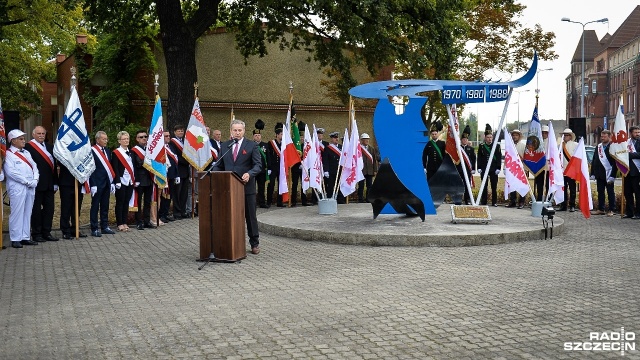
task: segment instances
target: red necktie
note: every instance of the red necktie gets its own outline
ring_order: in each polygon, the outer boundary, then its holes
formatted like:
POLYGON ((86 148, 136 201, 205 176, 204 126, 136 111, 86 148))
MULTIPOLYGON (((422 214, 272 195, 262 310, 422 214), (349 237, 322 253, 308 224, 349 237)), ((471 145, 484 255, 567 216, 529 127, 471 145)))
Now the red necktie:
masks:
POLYGON ((237 157, 238 151, 239 145, 240 144, 236 143, 234 149, 233 155, 233 159, 235 162, 237 157))

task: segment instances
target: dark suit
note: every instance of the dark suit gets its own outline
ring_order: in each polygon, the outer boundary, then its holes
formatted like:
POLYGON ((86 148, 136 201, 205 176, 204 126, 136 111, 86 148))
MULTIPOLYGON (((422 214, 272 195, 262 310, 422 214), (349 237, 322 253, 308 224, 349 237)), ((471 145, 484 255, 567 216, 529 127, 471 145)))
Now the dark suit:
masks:
POLYGON ((436 173, 443 161, 443 157, 445 153, 445 142, 441 140, 429 140, 424 148, 422 156, 422 160, 423 166, 426 170, 427 180, 428 180, 436 173))
POLYGON ((174 206, 174 216, 178 217, 182 216, 186 217, 191 215, 186 213, 188 194, 191 186, 189 181, 190 173, 190 164, 182 155, 182 148, 176 145, 174 141, 177 141, 184 145, 184 138, 180 139, 174 137, 169 144, 170 148, 177 157, 178 159, 178 163, 177 168, 180 179, 180 184, 175 184, 175 195, 173 200, 174 206))
MULTIPOLYGON (((92 197, 90 215, 91 232, 98 230, 104 229, 108 227, 108 215, 111 186, 112 183, 109 179, 108 170, 103 166, 101 161, 92 149, 92 154, 96 165, 96 169, 90 177, 90 186, 98 188, 96 192, 92 197), (100 222, 98 222, 98 212, 100 215, 100 222)), ((110 163, 112 155, 110 150, 106 147, 103 149, 109 163, 110 163)))
MULTIPOLYGON (((470 169, 467 165, 467 174, 469 178, 470 183, 473 184, 473 176, 472 171, 476 170, 476 154, 473 147, 468 144, 466 145, 461 145, 461 150, 465 153, 469 160, 471 167, 470 169)), ((469 204, 472 195, 470 195, 465 183, 465 191, 464 195, 463 200, 465 204, 469 204)), ((459 172, 461 177, 463 177, 464 173, 462 170, 461 166, 459 166, 459 172)), ((462 158, 461 164, 466 162, 462 158)))
POLYGON ((609 206, 609 211, 615 211, 615 199, 614 182, 608 183, 609 178, 615 178, 617 175, 617 167, 615 161, 609 152, 610 143, 605 146, 602 146, 603 153, 611 168, 609 174, 599 156, 600 146, 596 147, 596 151, 594 154, 591 165, 591 176, 595 177, 597 187, 598 199, 598 210, 605 211, 605 189, 607 194, 609 206))
POLYGON ((265 194, 265 190, 267 178, 267 150, 270 145, 265 142, 261 142, 258 144, 261 157, 262 165, 262 171, 256 176, 257 188, 257 199, 258 205, 262 206, 266 206, 265 194))
MULTIPOLYGON (((167 181, 169 188, 169 192, 170 196, 164 195, 160 197, 160 202, 159 215, 160 219, 168 217, 170 214, 170 206, 171 200, 177 195, 175 180, 178 176, 177 163, 170 154, 166 154, 171 166, 167 170, 167 181)), ((168 148, 167 151, 171 151, 168 148)))
POLYGON ((53 156, 53 146, 48 143, 44 143, 46 150, 51 156, 50 159, 45 153, 46 159, 35 147, 40 145, 29 142, 24 147, 30 154, 37 166, 40 175, 35 193, 32 213, 31 218, 31 230, 33 238, 49 236, 52 228, 53 215, 55 205, 54 192, 54 185, 58 185, 58 176, 56 170, 57 162, 53 156))
MULTIPOLYGON (((266 152, 267 156, 267 171, 271 171, 270 176, 269 174, 270 179, 269 183, 267 187, 267 206, 271 206, 273 199, 273 192, 278 189, 274 186, 278 182, 279 184, 280 163, 280 159, 279 152, 281 147, 281 143, 274 139, 268 143, 266 152), (277 147, 278 151, 273 147, 277 147)), ((282 199, 282 195, 277 195, 277 206, 283 207, 282 199)))
POLYGON ((78 186, 78 209, 80 213, 83 199, 82 186, 69 171, 66 167, 59 163, 57 163, 59 170, 59 177, 58 175, 60 198, 60 228, 63 234, 74 236, 75 234, 75 220, 76 218, 74 201, 75 197, 75 186, 78 186))
POLYGON ((640 160, 640 139, 635 140, 631 137, 629 140, 636 152, 629 153, 629 172, 624 183, 624 194, 626 205, 625 213, 629 216, 640 216, 640 170, 633 160, 640 160))
MULTIPOLYGON (((234 151, 232 146, 230 151, 225 153, 223 158, 218 161, 212 171, 232 171, 241 177, 247 172, 250 176, 249 181, 244 185, 245 195, 245 217, 250 244, 252 249, 258 247, 259 243, 259 236, 256 212, 256 186, 255 177, 262 171, 262 162, 260 153, 256 143, 247 139, 243 139, 238 149, 236 160, 234 162, 233 155, 234 151)), ((220 146, 225 150, 234 141, 227 141, 220 146)))
POLYGON ((486 182, 481 195, 480 205, 487 205, 487 188, 490 182, 492 191, 492 205, 497 205, 497 191, 498 175, 494 172, 501 169, 501 149, 498 143, 493 158, 489 159, 492 144, 481 143, 478 148, 477 163, 478 170, 481 171, 481 176, 488 172, 488 182, 486 182))
MULTIPOLYGON (((143 224, 150 224, 150 219, 151 199, 153 192, 153 184, 152 177, 148 170, 144 166, 144 160, 140 158, 137 154, 133 153, 132 155, 132 159, 136 183, 139 183, 136 189, 137 193, 138 210, 136 213, 136 221, 138 225, 143 224)), ((144 154, 145 152, 145 148, 138 145, 135 146, 144 154)))
MULTIPOLYGON (((339 179, 337 178, 339 166, 340 154, 339 152, 343 149, 341 144, 337 144, 336 147, 340 150, 336 151, 331 145, 326 146, 322 154, 322 158, 323 168, 324 172, 328 172, 330 177, 326 178, 325 176, 325 186, 327 197, 330 198, 333 196, 333 191, 336 183, 339 179)), ((342 204, 346 203, 346 199, 344 198, 338 186, 337 202, 342 204)))
MULTIPOLYGON (((115 207, 116 223, 118 226, 127 224, 129 211, 129 202, 131 198, 134 187, 130 180, 126 179, 128 183, 124 183, 120 180, 124 175, 126 169, 124 164, 120 159, 117 154, 112 154, 111 163, 117 178, 113 180, 115 184, 120 184, 120 189, 116 185, 115 198, 116 202, 115 207)), ((125 161, 132 156, 136 156, 138 155, 132 154, 130 150, 127 150, 125 154, 125 161)), ((128 175, 135 177, 135 170, 133 174, 128 175)))

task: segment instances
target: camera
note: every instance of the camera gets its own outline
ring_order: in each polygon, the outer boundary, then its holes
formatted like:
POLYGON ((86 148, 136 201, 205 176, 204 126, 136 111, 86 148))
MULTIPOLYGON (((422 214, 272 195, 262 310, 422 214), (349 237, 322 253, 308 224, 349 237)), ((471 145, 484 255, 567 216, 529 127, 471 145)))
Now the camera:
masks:
POLYGON ((548 216, 546 217, 551 218, 555 215, 556 211, 553 207, 549 206, 551 207, 543 207, 541 210, 541 215, 544 216, 548 216))

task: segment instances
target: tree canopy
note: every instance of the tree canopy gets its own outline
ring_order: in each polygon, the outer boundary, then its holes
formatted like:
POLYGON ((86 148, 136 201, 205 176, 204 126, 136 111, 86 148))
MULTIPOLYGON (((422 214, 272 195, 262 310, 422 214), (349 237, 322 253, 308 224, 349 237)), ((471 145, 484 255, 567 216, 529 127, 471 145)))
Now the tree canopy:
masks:
POLYGON ((5 109, 19 110, 22 114, 27 115, 37 112, 37 106, 42 102, 39 92, 41 79, 55 80, 55 55, 59 53, 69 53, 74 46, 76 34, 87 32, 82 26, 83 16, 82 7, 77 1, 67 0, 0 0, 0 40, 0 95, 5 109))

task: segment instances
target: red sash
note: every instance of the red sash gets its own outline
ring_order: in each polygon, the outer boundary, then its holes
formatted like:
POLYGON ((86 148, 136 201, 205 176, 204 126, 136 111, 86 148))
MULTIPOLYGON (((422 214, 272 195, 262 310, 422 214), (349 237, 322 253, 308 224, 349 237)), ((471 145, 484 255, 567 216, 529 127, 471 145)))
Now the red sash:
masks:
POLYGON ((373 165, 373 159, 372 154, 370 154, 368 150, 365 148, 361 146, 361 149, 362 151, 370 161, 373 165))
POLYGON ((336 155, 341 156, 342 151, 339 149, 338 149, 336 145, 332 144, 331 144, 327 147, 332 151, 333 151, 336 155))
POLYGON ((130 150, 132 151, 142 160, 144 161, 145 156, 140 147, 136 146, 135 146, 130 150))
POLYGON ((101 149, 99 146, 95 145, 92 148, 95 153, 98 154, 100 161, 105 169, 107 170, 107 174, 109 175, 110 183, 111 181, 112 183, 115 178, 115 173, 106 155, 101 149))
POLYGON ((278 156, 279 159, 280 157, 280 149, 278 145, 276 144, 275 140, 271 140, 270 143, 275 152, 278 156))
MULTIPOLYGON (((30 161, 22 155, 19 151, 16 151, 12 153, 21 159, 28 165, 29 165, 32 170, 33 170, 33 166, 32 166, 30 161)), ((11 152, 9 148, 8 150, 10 152, 11 152)))
MULTIPOLYGON (((165 153, 173 159, 176 165, 178 164, 178 159, 176 154, 172 152, 168 146, 164 149, 168 150, 165 153)), ((212 147, 212 153, 214 149, 212 147)))
POLYGON ((176 138, 172 138, 171 140, 177 148, 181 151, 183 151, 183 144, 176 138))
POLYGON ((52 172, 54 169, 54 164, 53 164, 51 159, 42 149, 35 139, 32 139, 30 142, 33 148, 41 155, 51 168, 52 172))
POLYGON ((115 153, 120 162, 122 163, 125 168, 129 173, 130 174, 132 183, 135 183, 135 177, 133 169, 131 167, 122 153, 119 149, 117 149, 112 153, 115 153))
POLYGON ((217 150, 212 147, 210 149, 214 160, 217 160, 218 156, 218 154, 217 150))

